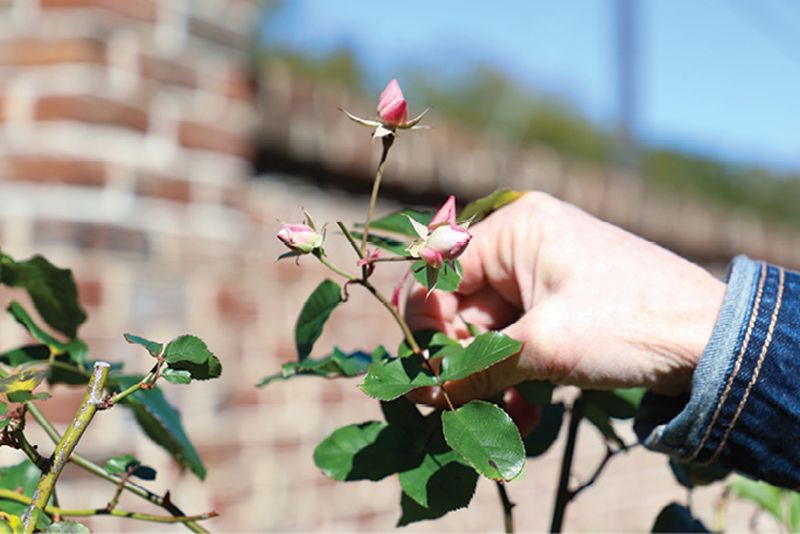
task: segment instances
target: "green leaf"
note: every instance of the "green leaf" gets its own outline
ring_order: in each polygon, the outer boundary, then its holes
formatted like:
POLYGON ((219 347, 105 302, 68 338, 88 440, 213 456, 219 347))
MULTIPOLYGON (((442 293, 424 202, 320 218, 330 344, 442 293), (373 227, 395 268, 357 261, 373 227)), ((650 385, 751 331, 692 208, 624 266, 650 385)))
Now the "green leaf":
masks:
POLYGON ((528 380, 515 386, 518 392, 524 399, 530 403, 545 406, 550 404, 552 397, 552 393, 555 387, 551 382, 540 380, 528 380))
POLYGON ((484 401, 472 401, 453 411, 442 412, 442 419, 445 439, 450 447, 457 452, 482 475, 494 480, 510 480, 521 474, 525 463, 525 453, 522 441, 516 426, 506 412, 495 405, 484 401))
POLYGON ((428 265, 422 260, 417 260, 412 265, 412 271, 417 282, 429 289, 433 287, 442 291, 451 292, 455 291, 460 283, 462 270, 459 262, 456 259, 454 268, 446 263, 439 269, 430 269, 428 265), (435 277, 430 278, 429 270, 437 271, 435 277))
MULTIPOLYGON (((409 243, 396 240, 389 237, 380 236, 370 233, 367 238, 367 242, 380 248, 399 256, 406 256, 409 243)), ((356 240, 360 240, 363 234, 356 231, 352 231, 351 234, 356 240)))
POLYGON ((521 197, 523 193, 512 190, 508 188, 501 188, 486 196, 472 202, 467 205, 458 216, 457 221, 461 223, 471 220, 473 224, 478 222, 493 212, 521 197))
POLYGON ((124 338, 128 343, 141 345, 143 347, 150 353, 150 355, 156 358, 160 356, 163 350, 163 344, 149 340, 140 336, 128 333, 124 333, 124 338))
POLYGON ((527 457, 535 457, 545 453, 557 439, 562 425, 565 408, 562 403, 543 406, 540 420, 538 424, 530 434, 523 439, 527 457))
POLYGON ((209 350, 204 341, 193 335, 182 335, 169 342, 164 350, 164 357, 170 368, 177 371, 188 371, 192 379, 205 380, 219 377, 223 369, 217 357, 209 350))
POLYGON ((474 469, 462 463, 457 453, 450 451, 436 455, 428 454, 418 468, 400 473, 400 482, 403 489, 401 500, 402 514, 396 526, 404 526, 419 521, 439 518, 454 510, 467 507, 472 500, 479 475, 474 469))
POLYGON ((50 393, 42 393, 34 394, 30 391, 25 390, 21 390, 7 393, 7 398, 9 402, 16 403, 21 403, 28 402, 34 400, 45 400, 50 398, 50 393))
MULTIPOLYGON (((41 472, 31 461, 26 459, 21 463, 6 467, 0 467, 0 488, 17 492, 21 490, 22 494, 28 497, 32 497, 41 476, 41 472)), ((0 511, 15 515, 22 515, 28 507, 24 504, 0 499, 0 511)))
POLYGON ((691 489, 698 486, 704 486, 725 478, 730 474, 731 470, 717 465, 703 465, 696 463, 684 463, 670 457, 669 465, 677 481, 686 488, 691 489))
POLYGON ((141 461, 129 454, 117 456, 108 459, 104 464, 104 469, 110 473, 114 473, 117 474, 126 473, 130 467, 135 467, 141 464, 141 461))
POLYGON ((37 368, 23 370, 4 378, 0 379, 0 393, 8 394, 23 391, 29 392, 36 388, 44 379, 47 373, 47 369, 37 368))
POLYGON ((364 374, 371 363, 390 358, 389 354, 383 346, 379 346, 372 354, 361 351, 346 353, 336 346, 330 355, 319 359, 307 358, 299 362, 290 362, 283 364, 281 373, 265 377, 257 386, 262 387, 276 380, 286 380, 298 376, 315 375, 327 378, 352 377, 364 374))
POLYGON ((800 493, 794 492, 788 492, 789 525, 791 532, 800 532, 800 493))
POLYGON ((440 378, 445 381, 458 380, 483 370, 519 352, 522 347, 522 343, 498 332, 493 331, 482 334, 477 337, 465 348, 458 350, 449 350, 442 360, 440 378))
POLYGON ((87 318, 78 301, 77 287, 70 270, 57 268, 42 256, 37 255, 25 261, 17 262, 5 254, 0 253, 0 282, 10 287, 23 288, 27 291, 43 320, 51 327, 72 339, 76 336, 77 329, 87 318))
MULTIPOLYGON (((585 409, 584 415, 587 420, 595 426, 606 439, 614 442, 619 446, 624 448, 626 445, 616 432, 610 420, 610 416, 598 405, 587 402, 585 409)), ((597 392, 590 392, 593 394, 597 392)))
MULTIPOLYGON (((201 480, 205 478, 206 470, 201 460, 186 434, 183 428, 178 411, 167 402, 160 388, 156 386, 149 390, 139 390, 122 400, 121 404, 133 410, 134 415, 137 421, 149 438, 169 452, 180 465, 189 469, 201 480)), ((120 389, 126 389, 139 382, 142 376, 114 376, 112 380, 120 389)))
MULTIPOLYGON (((64 353, 56 356, 48 369, 47 376, 48 383, 52 385, 61 383, 71 385, 81 385, 87 383, 91 373, 81 366, 74 364, 68 355, 64 353)), ((49 347, 42 345, 26 345, 0 354, 0 362, 13 367, 17 367, 36 362, 47 364, 51 355, 49 347)), ((112 372, 122 369, 122 363, 113 363, 111 368, 112 372)), ((94 362, 89 360, 86 365, 91 368, 94 362)))
POLYGON ((424 386, 433 386, 437 384, 436 379, 424 365, 424 360, 418 355, 405 358, 375 362, 368 367, 368 372, 359 388, 372 398, 384 401, 393 400, 416 388, 424 386))
POLYGON ((761 509, 773 515, 779 522, 783 523, 784 519, 782 506, 782 502, 784 491, 779 488, 762 481, 756 481, 740 476, 735 476, 727 485, 733 493, 733 494, 742 499, 748 500, 754 503, 761 509))
POLYGON ((42 532, 45 534, 90 534, 91 532, 89 528, 78 522, 69 520, 67 521, 61 521, 52 523, 45 528, 42 532))
POLYGON ((677 532, 688 533, 705 533, 710 532, 699 520, 693 517, 690 510, 686 507, 677 503, 671 503, 661 510, 657 517, 651 530, 653 533, 673 533, 677 532))
POLYGON ((295 332, 295 337, 299 360, 302 361, 310 355, 314 344, 321 334, 325 323, 332 312, 342 301, 340 286, 327 278, 314 290, 304 305, 297 320, 295 332))
MULTIPOLYGON (((370 230, 379 230, 399 234, 406 236, 418 237, 411 224, 407 218, 410 217, 427 227, 433 216, 430 212, 425 212, 406 208, 391 213, 385 216, 375 220, 370 223, 370 230)), ((357 226, 363 227, 362 224, 357 226)))
POLYGON ((55 354, 68 354, 71 360, 80 365, 85 365, 88 353, 88 349, 85 343, 79 339, 75 338, 68 342, 61 342, 46 332, 34 322, 30 316, 18 302, 12 301, 6 310, 13 316, 16 321, 24 327, 35 340, 45 345, 55 354))
POLYGON ((473 496, 478 477, 478 473, 466 464, 459 454, 452 450, 439 453, 427 453, 421 463, 412 469, 400 473, 399 478, 403 492, 423 507, 443 509, 442 516, 446 512, 467 506, 473 496))
POLYGON ((379 480, 391 474, 412 468, 420 462, 420 455, 415 451, 411 442, 407 435, 395 427, 383 422, 371 421, 365 423, 349 425, 339 428, 319 444, 314 451, 314 462, 322 470, 325 475, 333 479, 342 481, 363 480, 379 480))
POLYGON ((174 384, 189 384, 192 380, 192 376, 190 372, 186 370, 177 370, 167 367, 161 372, 161 377, 169 383, 174 384))
POLYGON ((619 419, 626 419, 634 417, 637 411, 642 398, 646 392, 646 388, 628 388, 624 389, 617 389, 610 391, 593 391, 588 398, 590 403, 595 405, 603 411, 607 416, 619 419))

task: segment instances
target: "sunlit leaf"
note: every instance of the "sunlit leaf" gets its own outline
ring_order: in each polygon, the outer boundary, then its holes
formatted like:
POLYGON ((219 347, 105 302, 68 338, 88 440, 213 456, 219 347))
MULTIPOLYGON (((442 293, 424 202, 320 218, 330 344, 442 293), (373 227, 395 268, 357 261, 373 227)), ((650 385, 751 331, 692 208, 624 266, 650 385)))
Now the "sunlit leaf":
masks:
POLYGON ((388 423, 373 421, 364 423, 344 426, 335 431, 318 445, 314 452, 314 462, 327 476, 336 480, 379 480, 391 474, 411 468, 419 463, 421 455, 415 451, 407 435, 388 423))
POLYGON ((465 348, 449 351, 442 359, 440 377, 444 381, 458 380, 483 370, 519 352, 522 347, 522 343, 499 332, 492 331, 479 335, 465 348))
POLYGON ((432 386, 437 384, 435 377, 425 366, 421 356, 411 356, 406 358, 375 362, 368 367, 368 372, 359 388, 371 397, 380 400, 387 401, 392 400, 405 394, 413 389, 424 386, 432 386))
POLYGON ((209 350, 204 341, 193 335, 182 335, 169 342, 164 350, 163 356, 168 364, 169 368, 178 371, 188 371, 192 379, 199 380, 205 380, 220 377, 222 369, 219 359, 209 350))
POLYGON ((473 467, 481 474, 493 480, 511 480, 520 475, 525 463, 525 453, 522 441, 516 426, 508 414, 496 405, 482 401, 472 401, 455 410, 442 412, 442 419, 445 439, 450 447, 457 452, 473 467))
POLYGON ((474 224, 480 221, 491 213, 516 200, 524 194, 507 188, 503 188, 497 190, 490 194, 468 204, 459 215, 457 219, 459 223, 470 221, 474 224))
POLYGON ((133 344, 137 344, 145 348, 149 352, 151 356, 156 357, 160 356, 163 349, 163 344, 149 340, 143 337, 125 332, 124 337, 127 342, 133 344))
POLYGON ((20 304, 16 301, 12 301, 6 310, 13 316, 16 321, 24 327, 35 340, 47 346, 50 351, 57 355, 62 354, 68 354, 71 360, 77 364, 83 366, 86 362, 88 353, 88 349, 86 345, 82 340, 75 338, 68 342, 64 342, 60 341, 46 332, 40 327, 35 322, 20 304))

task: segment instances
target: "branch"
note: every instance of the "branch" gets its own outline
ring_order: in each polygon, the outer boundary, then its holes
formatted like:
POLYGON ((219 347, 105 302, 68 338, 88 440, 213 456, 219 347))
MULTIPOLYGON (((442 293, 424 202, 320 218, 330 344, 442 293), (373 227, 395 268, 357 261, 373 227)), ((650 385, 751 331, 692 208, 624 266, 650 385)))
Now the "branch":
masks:
MULTIPOLYGON (((382 138, 382 144, 383 148, 381 158, 375 176, 366 220, 360 246, 360 255, 362 258, 365 256, 370 224, 372 219, 375 206, 388 152, 394 141, 394 135, 387 135, 382 138)), ((364 269, 364 277, 366 280, 366 269, 364 269)))
POLYGON ((625 449, 614 449, 606 442, 606 453, 603 459, 598 466, 593 474, 588 481, 569 492, 568 500, 572 500, 580 493, 595 483, 606 466, 613 456, 625 449))
POLYGON ((584 392, 573 404, 571 412, 568 435, 563 455, 558 487, 556 495, 556 502, 554 508, 550 530, 551 533, 561 532, 566 508, 570 500, 570 493, 568 487, 569 479, 571 472, 574 453, 579 425, 584 414, 586 403, 586 393, 584 392))
POLYGON ((103 390, 108 374, 110 366, 107 362, 96 362, 94 367, 84 399, 78 411, 57 446, 50 459, 50 469, 42 474, 30 504, 23 517, 23 528, 26 533, 31 533, 35 530, 37 512, 41 512, 46 507, 54 487, 70 456, 80 440, 95 414, 103 398, 103 390))
MULTIPOLYGON (((187 517, 179 507, 171 502, 169 491, 163 497, 135 483, 128 481, 123 484, 126 490, 162 508, 173 516, 178 517, 187 517)), ((88 459, 77 454, 73 454, 70 461, 85 470, 116 485, 121 484, 121 477, 108 473, 105 469, 88 459)), ((48 435, 54 443, 58 443, 61 437, 57 430, 33 403, 29 401, 26 405, 29 412, 48 435)), ((182 523, 189 529, 198 533, 208 533, 206 529, 192 521, 182 523)))
POLYGON ((504 515, 504 522, 505 532, 509 534, 514 532, 513 513, 513 507, 516 505, 510 501, 509 497, 505 488, 505 484, 500 481, 496 481, 496 485, 502 504, 504 515))
MULTIPOLYGON (((160 516, 120 510, 109 510, 105 508, 91 509, 65 509, 53 506, 46 506, 43 511, 50 515, 56 515, 64 517, 83 517, 108 515, 128 518, 137 520, 161 523, 182 523, 205 520, 220 515, 214 511, 192 516, 160 516)), ((0 489, 0 499, 13 501, 24 504, 31 504, 32 500, 31 498, 12 490, 6 489, 0 489)))

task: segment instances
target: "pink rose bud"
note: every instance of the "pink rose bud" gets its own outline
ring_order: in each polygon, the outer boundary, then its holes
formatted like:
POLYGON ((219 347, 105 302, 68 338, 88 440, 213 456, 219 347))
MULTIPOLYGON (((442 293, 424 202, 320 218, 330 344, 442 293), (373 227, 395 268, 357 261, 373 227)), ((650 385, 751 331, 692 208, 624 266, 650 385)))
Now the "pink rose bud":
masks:
POLYGON ((454 223, 445 223, 434 228, 419 250, 419 256, 429 265, 435 268, 440 268, 443 262, 453 260, 460 256, 466 248, 472 237, 470 233, 464 228, 454 223))
POLYGON ((456 224, 456 209, 455 198, 452 194, 434 216, 428 226, 431 229, 442 224, 447 223, 456 224))
POLYGON ((384 125, 395 127, 406 123, 408 118, 407 103, 404 97, 401 89, 397 81, 393 78, 389 83, 380 96, 377 110, 380 120, 384 125))
POLYGON ((320 247, 323 240, 322 235, 317 232, 311 227, 305 224, 284 224, 278 232, 277 237, 289 248, 293 251, 299 254, 307 254, 320 247))

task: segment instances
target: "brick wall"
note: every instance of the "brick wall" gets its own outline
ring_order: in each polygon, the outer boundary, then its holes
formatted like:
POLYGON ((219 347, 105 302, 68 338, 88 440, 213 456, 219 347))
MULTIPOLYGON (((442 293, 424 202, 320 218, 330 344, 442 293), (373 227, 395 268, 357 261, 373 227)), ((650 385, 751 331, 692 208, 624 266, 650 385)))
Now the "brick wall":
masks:
MULTIPOLYGON (((171 459, 138 431, 125 410, 99 413, 78 451, 100 462, 112 454, 131 452, 158 468, 154 491, 172 490, 174 500, 190 514, 215 509, 224 515, 207 524, 217 531, 389 531, 397 520, 398 481, 340 484, 325 479, 310 459, 314 446, 337 426, 378 417, 377 403, 366 400, 351 381, 326 382, 308 378, 257 390, 252 385, 293 355, 292 326, 302 301, 326 274, 311 261, 274 263, 281 249, 274 236, 278 220, 297 221, 301 204, 320 221, 359 220, 366 199, 346 193, 376 161, 363 132, 345 122, 335 109, 347 97, 340 91, 297 86, 287 72, 268 71, 260 124, 246 63, 249 37, 257 20, 258 3, 244 0, 0 0, 0 246, 17 258, 39 253, 74 269, 90 319, 81 331, 95 358, 123 359, 129 371, 146 371, 150 360, 122 340, 123 331, 163 340, 188 331, 202 336, 224 363, 220 381, 165 388, 169 398, 181 407, 183 420, 209 470, 205 484, 177 470, 171 459), (259 126, 262 142, 297 167, 253 179, 251 159, 259 126), (323 182, 302 161, 322 161, 326 173, 345 180, 323 182), (275 96, 277 91, 305 104, 297 109, 275 96)), ((612 464, 599 489, 586 492, 570 511, 567 526, 579 530, 644 530, 664 503, 684 497, 667 472, 664 457, 637 450, 612 464)), ((387 174, 387 190, 406 194, 454 188, 466 197, 493 187, 493 155, 451 133, 452 146, 474 146, 470 157, 451 159, 452 171, 435 170, 433 183, 424 177, 426 164, 441 160, 449 145, 438 138, 404 137, 387 174), (412 148, 415 158, 401 158, 412 148)), ((316 348, 320 355, 335 342, 347 348, 395 345, 399 338, 387 316, 361 292, 355 291, 350 304, 336 313, 316 348)), ((546 529, 559 447, 528 466, 527 478, 510 487, 520 530, 546 529)), ((480 483, 474 506, 438 522, 413 525, 408 531, 498 531, 502 520, 492 484, 480 483)), ((104 506, 113 488, 68 466, 58 494, 64 507, 104 506)), ((526 167, 507 169, 524 187, 561 183, 558 161, 525 153, 526 167)), ((81 393, 56 389, 44 407, 63 428, 80 400, 81 393)), ((587 476, 603 452, 594 430, 587 427, 577 450, 578 475, 587 476)), ((90 522, 98 531, 163 531, 162 527, 101 517, 90 522)), ((556 186, 569 198, 596 199, 591 183, 575 178, 556 186)), ((26 341, 19 327, 5 316, 0 321, 0 350, 26 341)), ((694 506, 709 520, 716 489, 698 494, 694 506)), ((398 273, 390 267, 377 274, 378 284, 390 288, 398 273)), ((126 494, 121 505, 137 511, 153 509, 126 494)), ((735 508, 733 526, 747 525, 748 509, 735 508)), ((31 437, 49 452, 48 440, 39 432, 31 437)), ((335 260, 344 264, 353 260, 330 247, 335 260)), ((5 448, 0 451, 4 463, 19 456, 5 448)), ((3 291, 0 306, 21 295, 3 291)), ((397 207, 382 200, 381 211, 397 207)))

